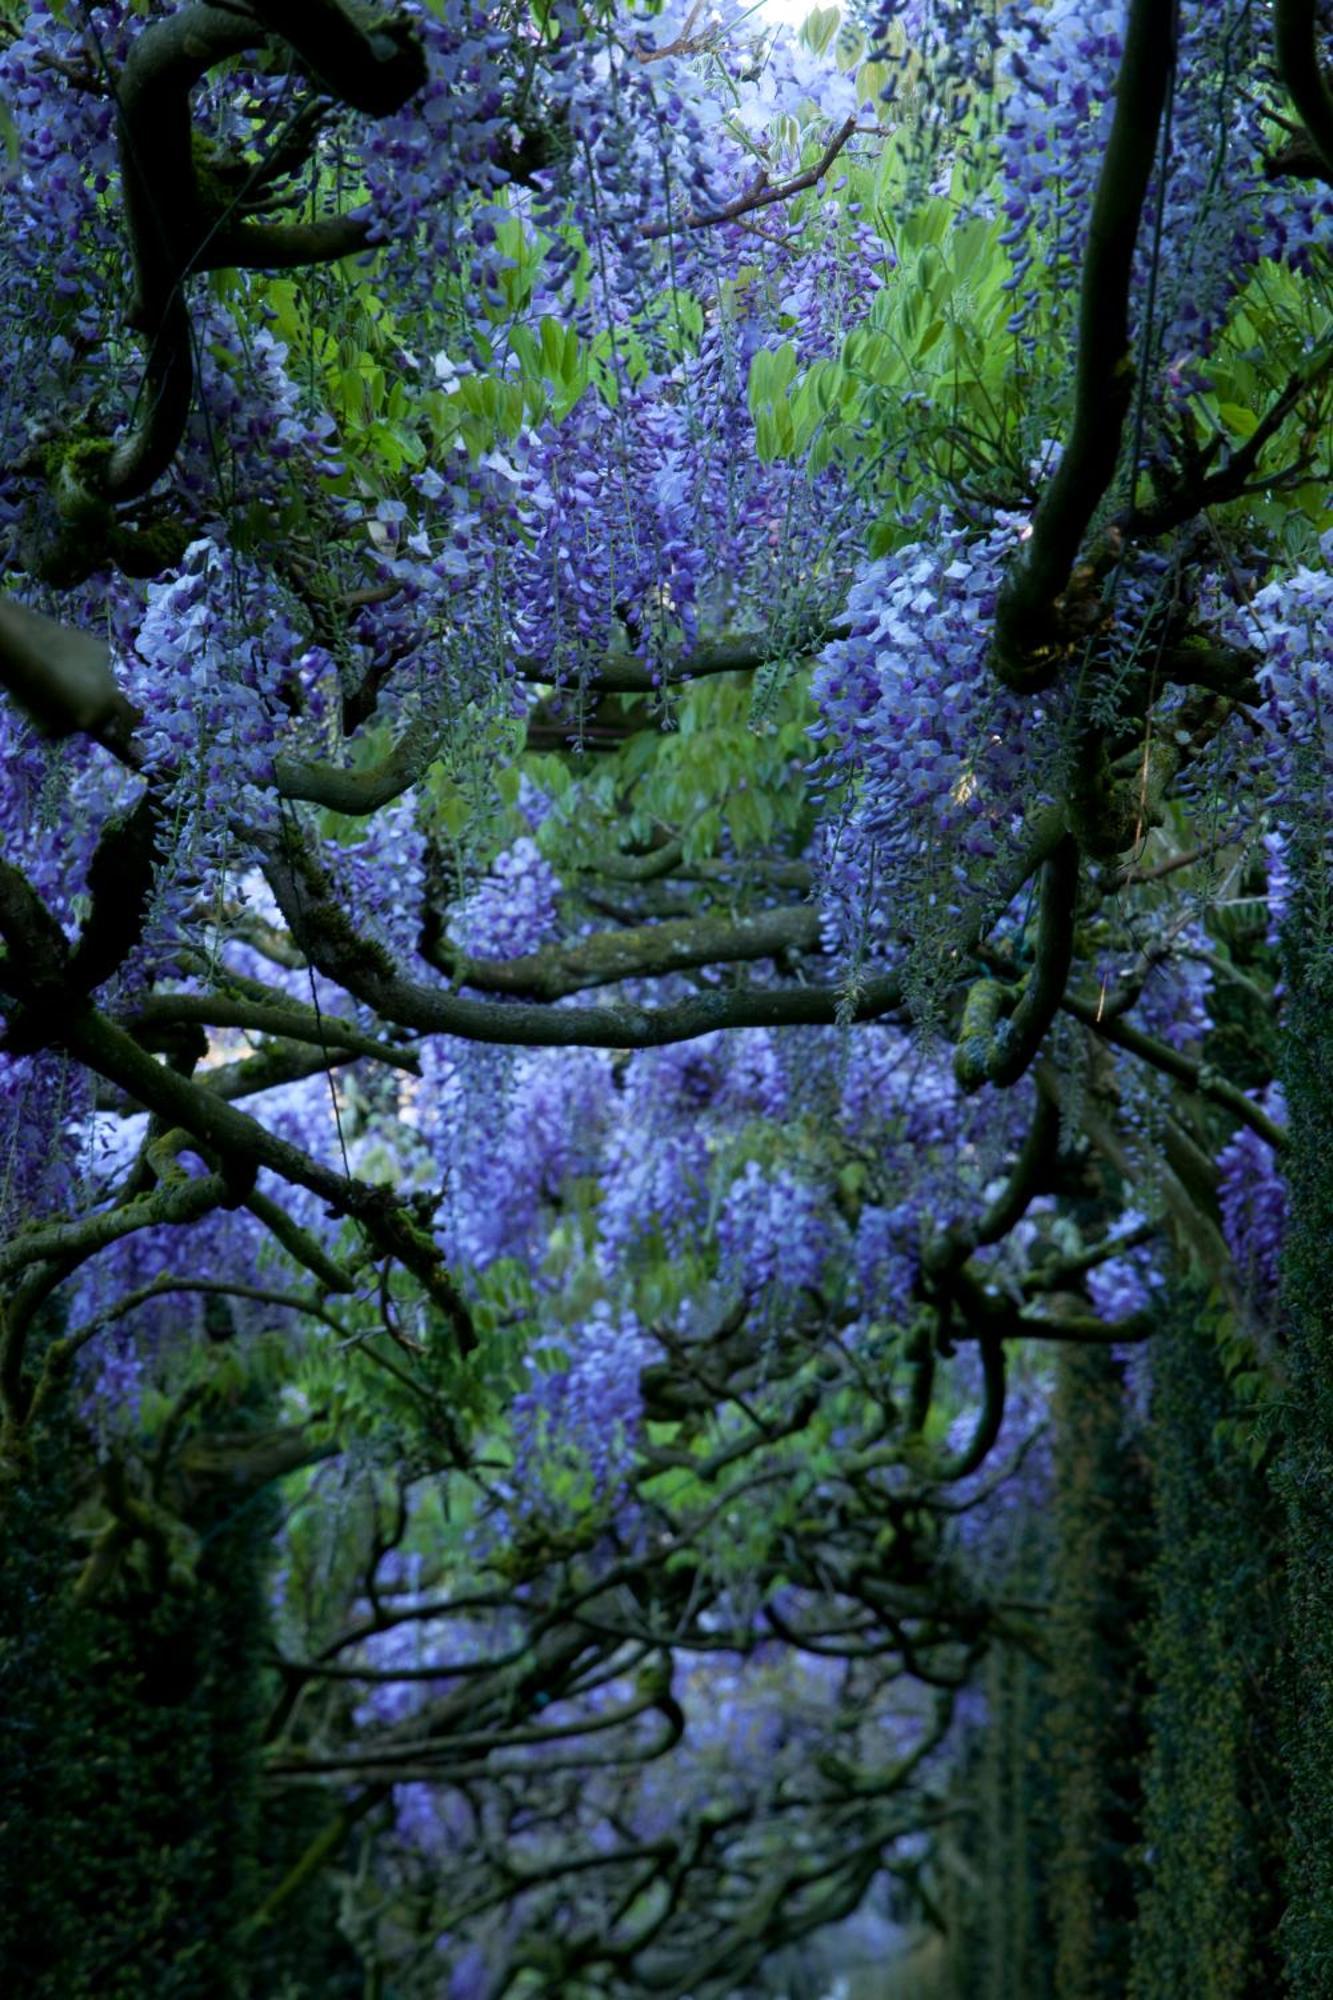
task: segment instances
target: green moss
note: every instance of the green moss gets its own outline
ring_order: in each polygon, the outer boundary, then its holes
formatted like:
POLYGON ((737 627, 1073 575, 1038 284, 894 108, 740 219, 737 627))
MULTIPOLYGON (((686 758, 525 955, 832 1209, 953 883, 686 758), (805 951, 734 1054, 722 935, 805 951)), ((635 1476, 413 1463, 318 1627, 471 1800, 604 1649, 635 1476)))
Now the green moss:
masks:
MULTIPOLYGON (((977 1781, 982 1839, 978 1861, 984 1872, 985 1952, 975 1980, 966 1990, 980 2000, 1042 2000, 1053 1991, 1054 1949, 1050 1887, 1056 1827, 1051 1767, 1042 1742, 1050 1721, 1051 1691, 1049 1670, 1015 1647, 999 1647, 987 1662, 986 1696, 990 1721, 977 1781)), ((1014 1570, 1005 1589, 1023 1597, 1040 1593, 1050 1566, 1051 1551, 1045 1522, 1030 1518, 1016 1539, 1014 1570)))
POLYGON ((1292 898, 1284 940, 1287 981, 1283 1067, 1289 1113, 1288 1222, 1282 1274, 1282 1323, 1286 1341, 1287 1403, 1274 1483, 1287 1525, 1290 1628, 1284 1732, 1290 1824, 1286 1877, 1289 1904, 1282 1930, 1289 1990, 1296 1995, 1328 1993, 1333 1965, 1333 1619, 1333 1536, 1329 1497, 1333 1492, 1333 1289, 1328 1278, 1333 1234, 1333 943, 1324 852, 1326 818, 1312 810, 1294 861, 1292 898))
POLYGON ((180 566, 191 537, 190 531, 185 524, 174 517, 168 517, 143 527, 130 529, 117 526, 111 534, 108 545, 109 553, 119 569, 126 575, 137 578, 155 578, 166 570, 180 566))
POLYGON ((273 1513, 264 1496, 240 1501, 223 1486, 190 1510, 199 1556, 192 1581, 159 1586, 151 1562, 127 1556, 99 1601, 81 1606, 71 1588, 78 1553, 71 1542, 73 1424, 54 1398, 16 1494, 0 1556, 0 1991, 35 2000, 237 2000, 254 1990, 244 1927, 260 1897, 260 1727, 273 1693, 264 1656, 268 1623, 263 1585, 273 1513))
MULTIPOLYGON (((1056 1834, 1052 1773, 1046 1749, 1051 1697, 1049 1668, 1040 1660, 1015 1646, 996 1645, 983 1664, 981 1685, 986 1707, 986 1727, 979 1741, 953 1775, 952 1794, 959 1818, 951 1825, 948 1848, 958 1859, 944 1874, 941 1913, 946 1924, 947 2000, 1050 2000, 1053 1990, 1051 1863, 1056 1834)), ((1017 1521, 1008 1544, 1001 1593, 1026 1599, 1044 1597, 1050 1581, 1051 1545, 1048 1515, 1034 1511, 1017 1521)))
POLYGON ((1106 1349, 1062 1350, 1057 1365, 1055 1531, 1050 1740, 1058 1838, 1051 1862, 1050 1894, 1055 1936, 1055 1991, 1060 2000, 1125 2000, 1137 1887, 1132 1858, 1138 1842, 1144 1728, 1142 1634, 1145 1576, 1149 1552, 1145 1464, 1128 1426, 1123 1395, 1123 1365, 1106 1349))
POLYGON ((107 526, 113 517, 112 508, 104 496, 105 471, 114 450, 114 443, 110 439, 77 432, 72 436, 48 445, 43 456, 43 467, 58 516, 70 530, 93 530, 107 526))
POLYGON ((1264 1479, 1237 1445, 1233 1403, 1217 1341, 1219 1314, 1197 1290, 1174 1299, 1154 1346, 1151 1451, 1158 1551, 1152 1577, 1153 1616, 1147 1655, 1152 1681, 1141 1904, 1130 1991, 1133 2000, 1176 2000, 1184 1992, 1203 2000, 1257 2000, 1280 1986, 1276 1950, 1282 1825, 1271 1809, 1270 1774, 1277 1767, 1278 1661, 1284 1611, 1278 1511, 1264 1479))
POLYGON ((954 1074, 961 1090, 976 1091, 987 1081, 995 1035, 1001 1017, 1012 998, 1011 991, 998 981, 983 978, 972 986, 965 1001, 954 1058, 954 1074))
POLYGON ((54 588, 72 588, 97 568, 112 564, 133 577, 154 577, 179 564, 191 536, 184 524, 172 517, 140 527, 130 527, 119 521, 113 504, 105 497, 106 472, 117 441, 77 431, 74 435, 48 443, 40 458, 46 482, 45 493, 30 508, 22 536, 24 566, 54 588))

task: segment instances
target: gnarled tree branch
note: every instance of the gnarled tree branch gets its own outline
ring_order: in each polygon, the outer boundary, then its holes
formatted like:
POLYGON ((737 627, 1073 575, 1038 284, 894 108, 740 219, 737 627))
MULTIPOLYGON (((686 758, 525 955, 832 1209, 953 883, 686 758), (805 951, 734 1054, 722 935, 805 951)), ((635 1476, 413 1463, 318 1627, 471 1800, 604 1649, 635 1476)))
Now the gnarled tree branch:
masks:
POLYGON ((670 920, 621 931, 607 931, 509 960, 474 959, 454 947, 443 936, 432 939, 428 957, 456 983, 481 991, 550 1002, 581 991, 634 978, 662 976, 707 965, 760 960, 788 952, 818 952, 821 948, 820 916, 812 905, 763 912, 751 917, 710 916, 670 920))
POLYGON ((1003 682, 1019 690, 1036 690, 1050 683, 1058 663, 1056 602, 1068 584, 1085 533, 1114 476, 1134 382, 1130 348, 1129 297, 1133 257, 1143 205, 1158 149, 1158 139, 1175 52, 1175 0, 1131 0, 1116 93, 1116 107, 1093 205, 1082 282, 1073 419, 1066 448, 1036 510, 1024 554, 1005 582, 996 609, 993 663, 1003 682))

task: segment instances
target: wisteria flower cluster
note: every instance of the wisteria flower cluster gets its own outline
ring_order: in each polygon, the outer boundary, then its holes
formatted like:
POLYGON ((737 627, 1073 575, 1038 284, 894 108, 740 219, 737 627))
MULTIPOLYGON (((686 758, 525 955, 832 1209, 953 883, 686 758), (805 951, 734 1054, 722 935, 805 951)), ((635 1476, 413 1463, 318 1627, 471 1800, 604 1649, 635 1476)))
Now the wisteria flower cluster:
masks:
POLYGON ((827 744, 822 772, 849 787, 847 830, 825 849, 826 896, 834 934, 846 937, 851 911, 864 910, 872 927, 896 920, 900 934, 923 922, 934 903, 944 929, 950 916, 984 890, 987 865, 1011 850, 1026 809, 1037 803, 1057 772, 1032 768, 1033 732, 1052 718, 998 687, 983 670, 982 649, 1003 571, 1019 543, 1025 523, 1009 516, 981 535, 945 517, 929 542, 912 542, 861 572, 847 601, 848 635, 825 648, 813 687, 821 718, 813 733, 827 744))

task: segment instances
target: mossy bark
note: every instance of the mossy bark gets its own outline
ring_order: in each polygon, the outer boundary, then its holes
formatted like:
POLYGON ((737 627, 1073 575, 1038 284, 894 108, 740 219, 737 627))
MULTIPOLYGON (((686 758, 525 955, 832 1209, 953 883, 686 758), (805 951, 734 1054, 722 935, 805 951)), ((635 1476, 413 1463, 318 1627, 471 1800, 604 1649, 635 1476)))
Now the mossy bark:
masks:
POLYGON ((1292 1995, 1333 1994, 1333 1353, 1333 1029, 1333 941, 1323 815, 1311 815, 1308 836, 1293 855, 1295 891, 1284 934, 1287 984, 1283 1066, 1291 1136, 1285 1162, 1288 1185, 1288 1215, 1281 1284, 1281 1322, 1287 1378, 1282 1438, 1274 1484, 1286 1518, 1290 1616, 1285 1724, 1286 1774, 1291 1816, 1286 1876, 1288 1905, 1282 1929, 1286 1976, 1292 1995))
POLYGON ((1147 1655, 1151 1680, 1142 1891, 1130 2000, 1258 2000, 1281 1986, 1276 1957, 1282 1827, 1277 1738, 1279 1647, 1285 1613, 1280 1516, 1263 1474, 1248 1457, 1218 1347, 1219 1311, 1197 1292, 1177 1298, 1154 1346, 1151 1454, 1158 1551, 1152 1578, 1153 1614, 1147 1655))
POLYGON ((1143 1658, 1144 1579, 1149 1555, 1146 1473, 1142 1455, 1126 1421, 1122 1364, 1106 1349, 1068 1349, 1057 1363, 1054 1597, 1053 1601, 1050 1740, 1058 1835, 1051 1865, 1050 1892, 1055 1941, 1054 2000, 1125 2000, 1136 1892, 1133 1858, 1139 1835, 1143 1746, 1143 1658))
POLYGON ((143 1548, 130 1549, 104 1590, 84 1604, 75 1595, 81 1553, 71 1534, 76 1488, 86 1491, 92 1466, 77 1461, 69 1412, 52 1403, 33 1437, 0 1550, 0 1992, 41 2000, 243 2000, 252 1995, 348 1995, 327 1884, 315 1885, 320 1921, 312 1928, 298 1908, 281 1935, 254 1942, 247 1929, 269 1875, 282 1872, 308 1835, 307 1814, 274 1813, 260 1789, 260 1728, 274 1693, 266 1658, 269 1633, 266 1577, 275 1506, 268 1492, 216 1481, 190 1513, 198 1555, 192 1577, 163 1582, 143 1548))

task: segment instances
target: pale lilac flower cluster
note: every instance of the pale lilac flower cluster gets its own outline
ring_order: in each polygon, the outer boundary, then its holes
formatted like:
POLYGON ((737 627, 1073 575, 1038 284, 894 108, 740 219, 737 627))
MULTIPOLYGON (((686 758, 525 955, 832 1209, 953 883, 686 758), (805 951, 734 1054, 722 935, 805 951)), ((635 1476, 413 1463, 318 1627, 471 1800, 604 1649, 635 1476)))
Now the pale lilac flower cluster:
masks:
POLYGON ((920 1251, 924 1218, 918 1201, 907 1199, 890 1207, 869 1203, 864 1206, 857 1222, 853 1262, 858 1306, 863 1313, 880 1315, 902 1324, 910 1317, 920 1268, 920 1251))
MULTIPOLYGON (((1087 1289, 1095 1311, 1104 1320, 1115 1321, 1149 1309, 1163 1282, 1152 1242, 1148 1242, 1091 1267, 1086 1276, 1087 1289)), ((1119 1217, 1115 1229, 1116 1236, 1132 1233, 1147 1219, 1138 1209, 1126 1208, 1119 1217)))
POLYGON ((76 15, 45 0, 33 0, 0 52, 0 97, 8 115, 14 150, 0 165, 4 202, 4 247, 8 277, 0 310, 6 351, 22 369, 24 397, 0 397, 0 437, 6 462, 16 452, 23 406, 40 407, 51 399, 85 400, 93 384, 105 381, 106 284, 117 282, 118 222, 107 192, 118 175, 114 100, 95 89, 81 89, 52 64, 68 64, 76 76, 88 70, 89 29, 96 33, 109 63, 119 69, 137 23, 125 4, 95 5, 76 15))
POLYGON ((560 884, 555 872, 531 836, 524 835, 498 855, 478 887, 453 909, 448 926, 449 938, 471 957, 482 959, 514 959, 536 952, 555 935, 560 884))
POLYGON ((628 1065, 601 1167, 603 1193, 598 1212, 598 1232, 602 1256, 610 1270, 622 1266, 637 1249, 659 1240, 669 1249, 685 1250, 702 1236, 708 1213, 708 1190, 712 1157, 708 1115, 722 1094, 725 1071, 724 1053, 713 1037, 639 1053, 628 1065))
POLYGON ((424 233, 421 250, 411 262, 418 269, 446 268, 439 255, 452 262, 452 198, 467 190, 495 190, 507 177, 498 157, 507 134, 505 100, 512 92, 519 57, 510 32, 469 0, 441 0, 427 7, 418 0, 405 0, 399 9, 425 46, 429 73, 426 86, 392 117, 367 122, 358 138, 368 199, 363 210, 374 242, 394 242, 400 249, 418 232, 424 233))
POLYGON ((729 1186, 715 1227, 721 1269, 734 1277, 747 1294, 777 1298, 820 1287, 826 1263, 838 1244, 827 1191, 780 1167, 766 1173, 753 1158, 729 1186))
POLYGON ((436 1222, 447 1256, 481 1271, 501 1258, 516 1257, 535 1273, 542 1260, 554 1205, 568 1197, 571 1182, 599 1171, 613 1097, 611 1064, 602 1052, 582 1049, 533 1051, 516 1057, 505 1051, 437 1038, 422 1045, 420 1086, 413 1086, 406 1116, 434 1160, 442 1192, 436 1222))
POLYGON ((1212 970, 1199 954, 1210 949, 1208 937, 1199 923, 1193 921, 1175 933, 1170 953, 1154 959, 1133 1012, 1136 1019, 1147 1031, 1176 1049, 1199 1046, 1211 1025, 1207 1002, 1212 983, 1212 970))
POLYGON ((381 940, 396 957, 409 958, 417 948, 426 896, 426 842, 420 828, 414 796, 410 791, 358 825, 359 838, 353 842, 325 842, 324 860, 358 929, 381 940))
MULTIPOLYGON (((940 921, 984 877, 984 865, 1006 850, 1021 814, 1041 796, 1044 772, 1033 754, 1059 697, 1035 702, 1002 689, 985 670, 984 647, 1004 569, 1016 552, 1024 522, 1008 515, 981 536, 945 514, 929 542, 916 541, 863 569, 847 600, 848 636, 825 647, 812 688, 821 718, 813 733, 828 745, 821 770, 850 786, 850 828, 857 837, 825 855, 824 869, 834 901, 846 906, 852 892, 866 900, 870 921, 920 924, 932 904, 940 921), (840 857, 845 853, 856 872, 855 885, 839 885, 840 857), (863 857, 874 854, 873 880, 863 857)), ((841 910, 834 920, 840 933, 847 924, 841 910)))
POLYGON ((611 1270, 623 1265, 633 1252, 659 1240, 668 1251, 685 1249, 701 1236, 707 1213, 707 1189, 710 1155, 705 1135, 699 1124, 662 1116, 645 1123, 635 1119, 626 1109, 609 1140, 601 1170, 603 1191, 598 1213, 598 1233, 603 1256, 611 1270))
MULTIPOLYGON (((1314 569, 1302 564, 1266 584, 1247 607, 1230 614, 1227 635, 1241 643, 1263 647, 1257 674, 1264 696, 1262 718, 1276 762, 1279 809, 1285 819, 1297 802, 1289 791, 1299 763, 1301 780, 1326 779, 1333 766, 1333 714, 1326 696, 1328 622, 1333 608, 1333 531, 1321 538, 1322 569, 1314 569)), ((1305 812, 1315 803, 1306 792, 1299 803, 1305 812)))
MULTIPOLYGON (((75 1377, 82 1417, 102 1440, 131 1431, 138 1421, 145 1390, 169 1384, 185 1360, 209 1337, 220 1338, 225 1332, 254 1333, 261 1318, 246 1301, 164 1288, 104 1328, 78 1353, 75 1377)), ((272 1267, 265 1274, 264 1257, 278 1254, 248 1211, 218 1209, 185 1229, 165 1226, 137 1231, 120 1239, 83 1265, 69 1286, 65 1302, 71 1328, 90 1326, 105 1312, 121 1306, 131 1293, 160 1284, 169 1277, 219 1277, 242 1285, 272 1283, 272 1267)), ((185 1169, 197 1175, 205 1170, 196 1157, 185 1156, 185 1169)))
POLYGON ((192 543, 175 575, 148 586, 147 603, 128 667, 128 690, 147 714, 142 734, 147 770, 166 776, 180 805, 225 826, 228 815, 242 807, 259 812, 279 739, 291 740, 291 715, 281 698, 284 684, 306 655, 306 642, 294 612, 252 564, 209 538, 192 543))
POLYGON ((79 1156, 76 1125, 91 1103, 91 1079, 65 1057, 46 1050, 23 1057, 0 1052, 0 1243, 15 1228, 59 1212, 72 1199, 79 1156))
POLYGON ((173 480, 205 520, 214 514, 219 483, 231 479, 242 483, 248 505, 277 504, 289 495, 293 466, 307 480, 338 476, 343 467, 337 455, 337 424, 329 410, 312 407, 310 395, 291 372, 288 347, 267 327, 241 329, 234 315, 218 300, 204 296, 192 311, 198 360, 197 409, 188 426, 173 471, 173 480))
MULTIPOLYGON (((555 1356, 541 1344, 528 1359, 531 1386, 515 1397, 511 1406, 515 1443, 513 1484, 520 1507, 541 1512, 551 1503, 544 1482, 551 1469, 572 1466, 591 1483, 591 1500, 597 1505, 614 1497, 632 1460, 642 1415, 640 1375, 653 1350, 651 1342, 631 1315, 616 1312, 607 1301, 598 1301, 580 1323, 562 1330, 555 1356)), ((587 1506, 589 1494, 574 1495, 575 1506, 587 1506)))
POLYGON ((1265 833, 1262 837, 1266 882, 1267 923, 1266 940, 1271 949, 1279 944, 1282 926, 1286 916, 1290 897, 1290 873, 1287 855, 1287 844, 1281 832, 1275 829, 1265 833))
POLYGON ((1039 10, 1023 5, 1007 7, 999 58, 1002 95, 1000 158, 1007 191, 1002 208, 1009 224, 1001 240, 1010 248, 1013 268, 1007 287, 1022 294, 1009 326, 1022 332, 1042 294, 1032 277, 1036 257, 1045 265, 1077 272, 1083 260, 1088 219, 1110 121, 1116 72, 1122 50, 1123 8, 1096 0, 1060 0, 1058 5, 1039 10))
POLYGON ((692 1045, 697 1051, 716 1040, 723 1043, 724 1072, 718 1097, 719 1108, 730 1117, 755 1117, 782 1123, 788 1115, 791 1098, 787 1066, 777 1037, 769 1030, 756 1028, 731 1031, 724 1037, 703 1037, 692 1045))

